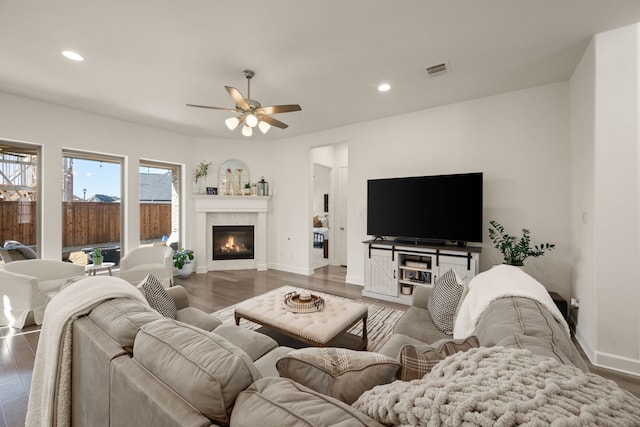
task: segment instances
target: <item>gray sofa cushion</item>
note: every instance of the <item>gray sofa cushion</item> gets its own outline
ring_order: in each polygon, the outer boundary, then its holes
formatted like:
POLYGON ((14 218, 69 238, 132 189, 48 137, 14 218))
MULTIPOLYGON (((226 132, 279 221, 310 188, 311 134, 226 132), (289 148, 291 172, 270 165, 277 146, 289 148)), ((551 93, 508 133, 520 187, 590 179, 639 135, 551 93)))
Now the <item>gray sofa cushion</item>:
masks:
POLYGON ((207 417, 225 425, 229 423, 229 418, 237 395, 261 376, 246 353, 218 335, 171 319, 165 318, 142 326, 134 343, 133 358, 151 373, 207 417))
POLYGON ((550 352, 554 353, 557 360, 566 361, 588 373, 588 368, 573 344, 564 326, 557 321, 545 306, 533 299, 522 297, 505 297, 493 301, 482 314, 474 330, 473 335, 477 336, 481 346, 493 346, 505 344, 519 348, 525 348, 536 354, 548 356, 550 352), (548 342, 550 346, 540 347, 541 340, 548 342), (535 337, 539 340, 529 340, 522 337, 535 337))
POLYGON ((134 341, 139 328, 146 324, 162 318, 162 316, 156 311, 136 300, 128 298, 116 298, 104 302, 92 310, 89 314, 89 318, 109 336, 121 345, 124 350, 130 353, 132 352, 134 341))
POLYGON ((225 338, 230 342, 244 351, 248 354, 252 361, 256 360, 277 347, 278 343, 272 338, 266 335, 232 324, 223 324, 213 330, 214 333, 225 338))
POLYGON ((415 339, 424 343, 432 343, 439 340, 451 337, 439 330, 433 322, 431 316, 426 308, 410 307, 402 316, 394 328, 394 333, 405 335, 415 339))
POLYGON ((222 324, 222 322, 214 316, 194 307, 184 307, 186 308, 178 309, 176 316, 176 320, 189 324, 208 331, 212 331, 222 324))
POLYGON ((286 378, 267 377, 257 381, 239 395, 231 417, 231 424, 235 427, 280 427, 284 426, 315 427, 352 427, 383 427, 380 424, 358 411, 338 400, 312 390, 286 378))

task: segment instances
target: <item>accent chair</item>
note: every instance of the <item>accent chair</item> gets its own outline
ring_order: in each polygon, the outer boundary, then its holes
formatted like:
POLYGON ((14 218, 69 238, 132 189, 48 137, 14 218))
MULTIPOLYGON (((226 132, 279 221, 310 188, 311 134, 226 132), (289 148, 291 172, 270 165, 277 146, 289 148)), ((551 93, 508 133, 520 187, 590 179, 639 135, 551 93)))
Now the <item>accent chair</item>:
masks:
POLYGON ((46 294, 58 292, 68 279, 85 275, 84 266, 55 260, 33 259, 28 259, 11 262, 0 266, 0 326, 9 326, 22 329, 26 325, 35 323, 39 326, 42 322, 47 301, 46 294))
POLYGON ((120 261, 120 277, 123 279, 136 286, 142 282, 149 273, 160 280, 165 288, 172 286, 173 278, 173 250, 167 246, 152 246, 150 247, 143 247, 134 249, 125 255, 120 261))

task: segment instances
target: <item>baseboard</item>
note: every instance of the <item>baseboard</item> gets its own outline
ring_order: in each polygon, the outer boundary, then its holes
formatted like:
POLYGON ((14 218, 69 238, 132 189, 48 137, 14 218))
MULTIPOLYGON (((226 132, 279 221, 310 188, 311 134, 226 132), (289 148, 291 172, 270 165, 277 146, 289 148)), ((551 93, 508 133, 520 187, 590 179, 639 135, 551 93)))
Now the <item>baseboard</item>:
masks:
POLYGON ((275 263, 273 264, 269 264, 269 269, 271 269, 288 272, 302 275, 311 276, 314 272, 313 268, 309 269, 302 268, 294 266, 275 263))
POLYGON ((602 368, 637 377, 640 377, 640 360, 624 357, 603 352, 596 352, 596 362, 592 365, 602 368))
POLYGON ((636 376, 640 376, 640 360, 625 357, 599 351, 593 349, 589 343, 580 332, 579 327, 575 333, 575 339, 577 340, 589 361, 593 365, 597 367, 621 373, 627 375, 636 376))
POLYGON ((346 275, 345 280, 346 283, 364 286, 364 277, 360 276, 346 275))

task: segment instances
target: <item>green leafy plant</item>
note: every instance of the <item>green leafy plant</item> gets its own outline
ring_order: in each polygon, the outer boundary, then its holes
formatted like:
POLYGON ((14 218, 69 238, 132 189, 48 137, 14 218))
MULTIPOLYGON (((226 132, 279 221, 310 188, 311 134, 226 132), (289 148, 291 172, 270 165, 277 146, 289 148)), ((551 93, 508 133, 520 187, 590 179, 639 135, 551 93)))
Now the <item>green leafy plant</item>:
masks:
POLYGON ((194 259, 194 255, 193 250, 186 249, 182 248, 175 252, 173 256, 173 262, 175 267, 179 269, 183 268, 185 264, 190 263, 194 259))
POLYGON ((95 248, 90 254, 92 258, 99 258, 103 256, 101 248, 95 248))
POLYGON ((199 179, 207 176, 209 167, 212 165, 212 162, 207 162, 203 161, 199 163, 195 169, 194 174, 195 180, 197 183, 199 179))
POLYGON ((546 243, 542 243, 538 245, 531 246, 530 230, 522 228, 522 237, 518 238, 505 232, 504 227, 494 220, 490 221, 489 236, 493 243, 495 248, 501 252, 504 258, 504 262, 509 265, 519 266, 523 266, 526 258, 531 257, 538 257, 543 255, 545 251, 549 251, 555 248, 555 244, 546 243))

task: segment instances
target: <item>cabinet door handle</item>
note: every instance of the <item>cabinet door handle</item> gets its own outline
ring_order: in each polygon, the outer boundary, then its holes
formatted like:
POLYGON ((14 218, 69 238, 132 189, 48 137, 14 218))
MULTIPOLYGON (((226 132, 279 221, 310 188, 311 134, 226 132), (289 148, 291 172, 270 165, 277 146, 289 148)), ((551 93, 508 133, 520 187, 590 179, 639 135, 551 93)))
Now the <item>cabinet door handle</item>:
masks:
POLYGON ((396 271, 394 268, 393 273, 393 278, 396 279, 396 271))

